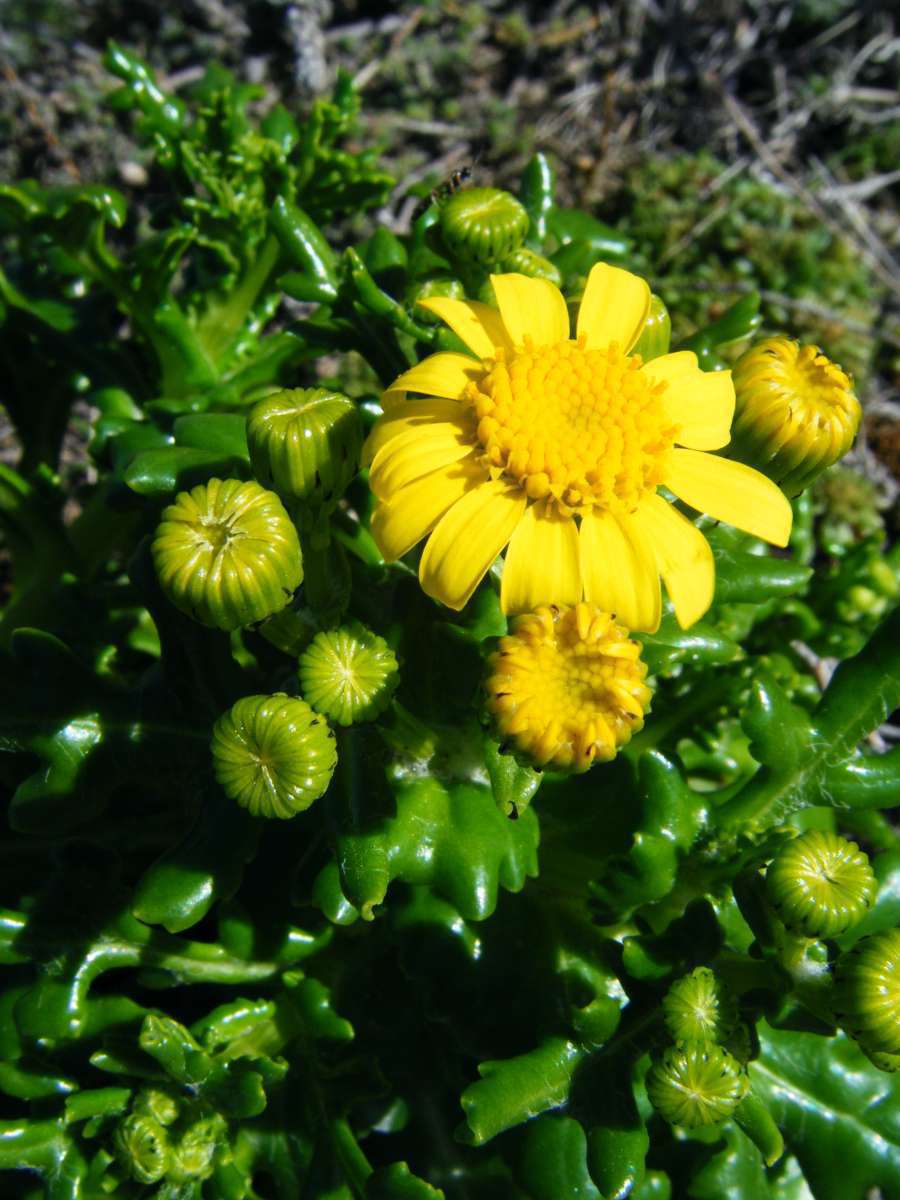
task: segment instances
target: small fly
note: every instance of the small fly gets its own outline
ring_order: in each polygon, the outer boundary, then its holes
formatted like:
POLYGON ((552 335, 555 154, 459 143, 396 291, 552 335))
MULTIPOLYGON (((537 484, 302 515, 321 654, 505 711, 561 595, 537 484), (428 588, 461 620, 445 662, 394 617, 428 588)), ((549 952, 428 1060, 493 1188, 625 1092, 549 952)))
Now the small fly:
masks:
POLYGON ((411 216, 411 221, 416 222, 432 204, 438 204, 446 200, 472 178, 473 172, 471 166, 466 165, 454 171, 448 179, 434 189, 418 203, 411 216))

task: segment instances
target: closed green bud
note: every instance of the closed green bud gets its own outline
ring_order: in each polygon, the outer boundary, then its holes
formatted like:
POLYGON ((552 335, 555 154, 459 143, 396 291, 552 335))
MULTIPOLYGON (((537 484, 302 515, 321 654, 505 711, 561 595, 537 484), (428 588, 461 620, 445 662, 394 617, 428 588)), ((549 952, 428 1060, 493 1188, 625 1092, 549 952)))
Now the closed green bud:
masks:
POLYGON ((679 1043, 694 1042, 725 1042, 737 1025, 737 1008, 734 999, 721 980, 708 967, 699 967, 672 984, 662 1002, 664 1020, 673 1038, 679 1043))
POLYGON ((449 277, 438 277, 417 283, 408 289, 406 296, 408 306, 413 308, 416 319, 426 324, 435 325, 442 323, 440 317, 419 305, 420 301, 436 297, 465 300, 465 288, 460 280, 449 277))
POLYGON ((184 1133, 175 1148, 172 1176, 180 1182, 196 1179, 206 1179, 212 1174, 214 1156, 218 1140, 224 1132, 225 1124, 221 1117, 214 1116, 199 1120, 184 1133))
POLYGON ((871 1049, 864 1043, 860 1043, 860 1049, 874 1066, 878 1069, 888 1073, 895 1073, 900 1071, 900 1054, 893 1054, 871 1049))
POLYGON ((179 495, 163 512, 150 549, 162 589, 174 605, 203 624, 228 631, 263 620, 286 606, 303 577, 301 549, 295 527, 278 497, 255 482, 213 479, 179 495))
POLYGON ((133 1107, 133 1112, 144 1114, 154 1119, 162 1126, 168 1126, 176 1120, 179 1114, 179 1102, 168 1090, 157 1086, 149 1086, 141 1089, 136 1098, 133 1107))
POLYGON ((374 720, 388 705, 399 680, 397 659, 386 642, 358 622, 338 629, 319 633, 300 657, 299 675, 302 693, 314 708, 342 726, 374 720))
POLYGON ((835 937, 856 924, 871 907, 877 890, 877 884, 867 856, 856 844, 832 832, 814 830, 802 834, 781 848, 766 871, 766 887, 769 898, 785 925, 792 931, 810 938, 835 937))
POLYGON ((836 1017, 844 1028, 870 1051, 895 1055, 900 1054, 900 929, 891 929, 863 938, 853 949, 838 960, 835 975, 834 1007, 836 1017))
POLYGON ((358 470, 363 437, 362 421, 357 406, 343 394, 323 388, 284 390, 266 397, 253 406, 247 420, 247 439, 253 471, 259 481, 272 488, 288 503, 299 503, 328 512, 334 508, 358 470))
POLYGON ((785 336, 767 338, 750 347, 737 361, 732 376, 737 398, 729 454, 773 478, 787 495, 794 497, 851 448, 861 419, 861 410, 849 377, 814 345, 800 345, 785 336))
POLYGON ((542 278, 548 280, 558 287, 562 285, 562 276, 558 268, 551 261, 527 247, 521 246, 503 261, 500 268, 502 272, 518 273, 533 278, 542 278))
POLYGON ((472 188, 456 192, 442 204, 440 212, 440 227, 443 238, 450 250, 462 260, 489 266, 501 263, 516 251, 523 243, 529 227, 529 216, 521 203, 509 193, 495 188, 472 188))
POLYGON ((691 1128, 716 1124, 730 1117, 746 1094, 749 1086, 747 1076, 739 1063, 723 1048, 707 1043, 688 1043, 683 1046, 671 1046, 652 1064, 646 1079, 648 1096, 655 1109, 671 1124, 691 1128))
POLYGON ((115 1145, 117 1156, 123 1167, 134 1180, 143 1184, 153 1184, 163 1179, 169 1171, 172 1162, 171 1149, 165 1129, 153 1118, 144 1114, 132 1113, 118 1126, 115 1136, 115 1145))
POLYGON ((287 819, 308 808, 328 787, 337 759, 334 737, 326 722, 303 700, 280 694, 246 696, 220 717, 214 726, 211 745, 214 773, 226 794, 254 815, 287 819))
POLYGON ((646 362, 669 353, 671 339, 671 320, 667 307, 659 296, 652 294, 650 310, 640 335, 631 352, 639 356, 646 362))

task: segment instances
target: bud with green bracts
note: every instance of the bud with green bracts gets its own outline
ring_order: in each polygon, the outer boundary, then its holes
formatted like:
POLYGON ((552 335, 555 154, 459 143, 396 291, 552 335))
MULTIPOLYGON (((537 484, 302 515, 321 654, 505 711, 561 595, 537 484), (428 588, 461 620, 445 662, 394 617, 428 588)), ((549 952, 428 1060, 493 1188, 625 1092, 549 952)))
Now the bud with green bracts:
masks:
POLYGON ((338 629, 319 633, 300 657, 299 674, 302 692, 313 708, 343 726, 373 720, 382 713, 389 703, 399 680, 397 658, 385 641, 359 623, 355 622, 338 629))
POLYGON ((740 357, 732 371, 737 401, 729 455, 756 468, 778 483, 788 496, 797 495, 851 448, 862 416, 849 376, 813 345, 801 345, 785 336, 767 338, 755 344, 740 357))
POLYGON ((322 388, 284 390, 265 397, 251 409, 247 422, 247 439, 253 471, 259 481, 273 487, 286 502, 301 504, 331 512, 358 471, 363 435, 362 422, 356 405, 343 394, 322 388))
POLYGON ((520 202, 508 192, 493 188, 472 188, 456 192, 442 204, 440 212, 440 228, 443 239, 449 250, 462 261, 488 266, 502 263, 523 244, 529 227, 528 214, 520 202))
POLYGON ((859 922, 872 905, 877 891, 877 884, 867 856, 856 844, 832 832, 813 830, 801 835, 780 849, 766 871, 766 893, 782 921, 791 931, 810 938, 835 937, 859 922))
POLYGON ((136 1182, 144 1184, 157 1183, 167 1175, 172 1164, 171 1147, 165 1129, 155 1120, 146 1114, 132 1113, 118 1127, 115 1138, 115 1145, 117 1156, 123 1167, 136 1182))
POLYGON ((211 745, 215 777, 227 795, 256 816, 287 819, 306 809, 326 791, 337 761, 334 737, 326 722, 301 699, 278 693, 244 697, 221 716, 214 726, 211 745))
POLYGON ((174 605, 203 624, 228 631, 263 620, 284 608, 303 578, 301 549, 295 527, 278 497, 255 482, 213 479, 179 495, 163 512, 150 549, 162 590, 174 605))
POLYGON ((429 325, 437 325, 441 323, 439 317, 424 307, 419 306, 419 302, 436 297, 465 300, 465 288, 461 281, 452 277, 437 277, 416 284, 408 289, 406 295, 407 304, 414 309, 417 319, 429 325))
POLYGON ((864 1045, 867 1051, 891 1055, 900 1055, 900 927, 877 933, 862 939, 853 949, 838 960, 835 972, 834 1009, 836 1017, 845 1030, 864 1045))
POLYGON ((663 1015, 667 1028, 677 1043, 724 1042, 735 1029, 738 1015, 735 1000, 721 980, 708 967, 699 967, 672 984, 662 1002, 663 1015))
POLYGON ((553 262, 526 246, 521 246, 504 260, 500 266, 502 272, 518 273, 533 278, 543 278, 548 280, 558 287, 562 287, 562 274, 553 262))
POLYGON ((656 1110, 672 1125, 694 1128, 716 1124, 732 1116, 749 1089, 747 1075, 735 1058, 721 1047, 710 1043, 689 1043, 682 1046, 669 1047, 651 1066, 646 1079, 648 1097, 656 1110))

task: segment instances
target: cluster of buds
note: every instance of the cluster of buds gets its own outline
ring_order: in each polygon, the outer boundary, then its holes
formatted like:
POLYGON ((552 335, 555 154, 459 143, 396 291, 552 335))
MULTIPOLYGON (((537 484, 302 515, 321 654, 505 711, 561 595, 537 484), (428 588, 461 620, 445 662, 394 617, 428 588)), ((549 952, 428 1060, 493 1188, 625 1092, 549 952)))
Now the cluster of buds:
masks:
POLYGON ((735 1036, 738 1026, 737 1004, 724 983, 708 968, 700 967, 673 983, 663 1000, 662 1011, 668 1034, 674 1041, 654 1059, 647 1075, 646 1084, 649 1099, 658 1112, 673 1125, 694 1128, 716 1124, 734 1115, 750 1089, 745 1065, 736 1054, 741 1039, 735 1036))

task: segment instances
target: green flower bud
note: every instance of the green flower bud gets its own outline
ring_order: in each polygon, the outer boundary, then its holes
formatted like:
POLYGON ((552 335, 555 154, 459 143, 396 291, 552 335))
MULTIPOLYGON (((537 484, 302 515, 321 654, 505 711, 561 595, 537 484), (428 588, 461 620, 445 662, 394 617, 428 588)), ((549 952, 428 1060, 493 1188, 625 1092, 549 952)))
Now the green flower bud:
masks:
POLYGON ((639 355, 646 362, 669 353, 671 339, 671 320, 667 307, 659 296, 652 294, 649 313, 637 342, 630 353, 639 355))
POLYGON ((339 629, 318 633, 299 660, 299 679, 304 696, 317 711, 344 726, 375 719, 387 706, 399 680, 397 659, 386 642, 359 623, 355 622, 339 629))
POLYGON ((844 1028, 870 1051, 895 1055, 900 1053, 900 929, 895 928, 864 937, 851 951, 839 959, 836 967, 834 1003, 835 1014, 844 1028))
POLYGON ((203 624, 228 631, 263 620, 286 606, 303 577, 301 550, 296 530, 278 497, 253 482, 214 479, 181 494, 164 510, 150 549, 162 589, 174 605, 203 624))
POLYGON ((888 1073, 895 1073, 900 1071, 900 1054, 893 1054, 871 1049, 864 1043, 860 1043, 860 1049, 874 1066, 878 1069, 888 1073))
POLYGON ((418 307, 419 301, 437 297, 444 297, 461 300, 465 300, 465 288, 460 280, 453 278, 443 278, 439 277, 417 283, 408 289, 406 295, 407 305, 414 310, 415 319, 424 324, 433 325, 441 324, 441 319, 426 308, 418 307))
POLYGON ((308 808, 328 787, 337 759, 334 737, 326 722, 303 700, 280 694, 243 697, 218 719, 213 730, 211 746, 215 776, 227 795, 256 816, 289 818, 308 808))
POLYGON ((737 1023, 737 1008, 734 999, 722 983, 708 967, 699 967, 671 985, 662 1003, 664 1019, 669 1030, 676 1042, 723 1042, 730 1036, 737 1023))
POLYGON ((224 1131, 224 1122, 219 1116, 200 1119, 185 1132, 175 1148, 172 1175, 183 1181, 194 1179, 206 1179, 212 1174, 214 1156, 218 1140, 224 1131))
POLYGON ((851 448, 861 419, 861 409, 848 376, 813 345, 802 346, 786 337, 771 337, 758 342, 741 356, 732 372, 737 400, 729 454, 770 476, 790 497, 799 493, 851 448))
POLYGON ((247 437, 253 471, 260 481, 274 488, 287 502, 299 502, 328 511, 334 508, 358 470, 363 437, 362 421, 357 406, 346 396, 324 388, 284 390, 265 397, 252 407, 247 420, 247 437))
POLYGON ((133 1112, 118 1126, 115 1136, 115 1148, 121 1164, 133 1179, 142 1184, 150 1184, 158 1182, 165 1177, 171 1165, 171 1148, 164 1128, 151 1117, 133 1112))
POLYGON ((646 1079, 647 1092, 653 1107, 671 1124, 691 1128, 715 1124, 730 1117, 746 1094, 749 1086, 746 1074, 738 1062, 723 1048, 707 1043, 688 1043, 683 1046, 669 1047, 651 1066, 646 1079))
POLYGON ((143 1114, 152 1118, 162 1126, 171 1125, 177 1118, 179 1114, 179 1103, 176 1097, 164 1088, 156 1086, 147 1086, 140 1091, 135 1099, 133 1107, 134 1113, 143 1114))
POLYGON ((440 212, 440 226, 443 239, 452 252, 464 261, 472 261, 486 266, 495 265, 505 260, 522 245, 529 227, 528 213, 518 200, 508 192, 493 188, 472 188, 458 191, 442 204, 440 212))
POLYGON ((781 848, 766 871, 766 886, 768 897, 786 926, 792 931, 811 938, 834 937, 856 924, 870 908, 877 890, 877 884, 867 857, 856 844, 832 832, 814 830, 801 835, 781 848))
POLYGON ((562 276, 556 265, 546 258, 527 247, 521 246, 515 252, 505 259, 501 265, 501 270, 505 272, 518 273, 533 278, 543 278, 548 280, 558 287, 562 287, 562 276))

